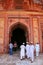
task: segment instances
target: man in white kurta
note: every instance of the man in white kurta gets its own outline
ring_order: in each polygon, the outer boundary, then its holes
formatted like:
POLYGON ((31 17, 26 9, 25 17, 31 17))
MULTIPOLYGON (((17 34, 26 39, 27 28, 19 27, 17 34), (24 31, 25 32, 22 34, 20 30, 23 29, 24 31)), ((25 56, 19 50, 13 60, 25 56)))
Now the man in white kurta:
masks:
POLYGON ((30 57, 32 63, 34 60, 34 47, 33 43, 31 43, 30 48, 30 57))
POLYGON ((25 57, 25 47, 23 42, 23 45, 20 46, 20 59, 26 58, 25 57))
POLYGON ((26 57, 29 58, 30 58, 30 45, 27 41, 26 43, 26 57))
POLYGON ((35 46, 36 54, 36 56, 39 56, 40 48, 40 46, 38 42, 35 46))

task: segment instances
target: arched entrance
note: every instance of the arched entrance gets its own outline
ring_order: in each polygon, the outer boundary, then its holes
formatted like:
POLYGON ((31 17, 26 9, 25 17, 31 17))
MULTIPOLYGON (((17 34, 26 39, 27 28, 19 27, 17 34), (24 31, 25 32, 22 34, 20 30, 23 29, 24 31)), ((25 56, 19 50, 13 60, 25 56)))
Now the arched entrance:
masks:
POLYGON ((28 34, 29 36, 28 32, 28 28, 23 24, 19 23, 15 24, 14 26, 14 24, 10 27, 9 36, 9 42, 12 42, 13 45, 16 40, 18 48, 19 49, 21 44, 24 42, 26 46, 26 41, 30 41, 29 40, 28 34))
POLYGON ((12 31, 11 43, 12 41, 13 45, 16 40, 18 46, 22 45, 21 44, 21 43, 26 42, 25 31, 19 27, 18 27, 12 31))

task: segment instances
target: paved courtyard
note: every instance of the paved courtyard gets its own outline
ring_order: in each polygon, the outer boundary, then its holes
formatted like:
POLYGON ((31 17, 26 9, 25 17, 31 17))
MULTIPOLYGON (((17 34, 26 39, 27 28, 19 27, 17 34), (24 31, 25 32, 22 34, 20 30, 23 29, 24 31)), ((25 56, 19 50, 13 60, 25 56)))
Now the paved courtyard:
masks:
POLYGON ((20 60, 20 57, 19 52, 17 52, 12 55, 6 54, 0 55, 0 65, 43 65, 43 54, 40 54, 39 57, 35 58, 35 60, 32 64, 31 61, 29 59, 25 58, 24 60, 20 60))

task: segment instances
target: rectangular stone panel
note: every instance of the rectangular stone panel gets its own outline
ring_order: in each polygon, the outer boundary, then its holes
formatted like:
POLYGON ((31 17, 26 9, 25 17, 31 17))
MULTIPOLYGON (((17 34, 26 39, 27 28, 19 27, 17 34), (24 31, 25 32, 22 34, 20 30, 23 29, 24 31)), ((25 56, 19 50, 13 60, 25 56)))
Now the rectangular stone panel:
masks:
POLYGON ((33 18, 33 29, 34 39, 34 43, 37 43, 39 41, 38 38, 38 22, 37 18, 33 18))
POLYGON ((0 18, 0 53, 3 52, 4 46, 4 18, 0 18))

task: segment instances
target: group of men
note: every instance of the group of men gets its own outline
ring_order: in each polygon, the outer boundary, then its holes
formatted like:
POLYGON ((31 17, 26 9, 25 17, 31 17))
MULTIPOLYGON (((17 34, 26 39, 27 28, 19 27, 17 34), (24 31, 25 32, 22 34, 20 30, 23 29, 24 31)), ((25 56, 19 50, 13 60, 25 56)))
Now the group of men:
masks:
POLYGON ((25 58, 26 57, 30 59, 32 63, 34 60, 34 51, 36 51, 36 56, 39 56, 40 48, 39 42, 38 44, 37 42, 34 46, 33 42, 29 43, 30 42, 26 42, 26 47, 24 42, 20 47, 21 48, 20 53, 20 58, 21 60, 25 58))
MULTIPOLYGON (((37 57, 38 55, 39 57, 40 47, 39 43, 36 43, 34 46, 33 42, 29 43, 30 42, 26 42, 26 47, 24 42, 20 47, 20 58, 21 60, 25 58, 26 57, 30 59, 32 63, 34 60, 34 50, 37 57)), ((13 54, 13 47, 16 47, 14 49, 15 49, 15 51, 17 46, 15 42, 14 46, 11 42, 9 45, 9 52, 11 56, 13 54)))

